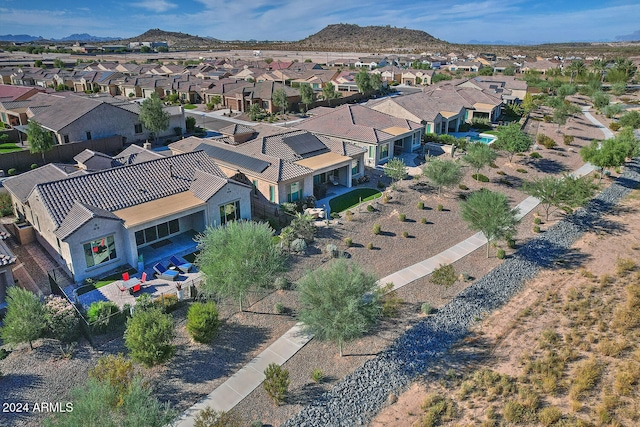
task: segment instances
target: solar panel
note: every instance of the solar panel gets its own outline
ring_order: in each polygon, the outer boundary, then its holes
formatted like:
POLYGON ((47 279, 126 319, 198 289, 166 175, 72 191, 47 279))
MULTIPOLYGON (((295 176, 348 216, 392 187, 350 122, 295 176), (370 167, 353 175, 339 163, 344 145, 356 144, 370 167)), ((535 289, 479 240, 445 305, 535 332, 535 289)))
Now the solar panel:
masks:
POLYGON ((260 159, 254 158, 244 154, 229 150, 214 146, 210 144, 202 143, 194 151, 202 150, 211 157, 230 164, 259 173, 261 173, 271 164, 268 162, 260 159))
POLYGON ((323 150, 327 150, 327 147, 316 137, 312 134, 307 132, 291 136, 287 136, 283 138, 283 142, 287 145, 297 154, 301 156, 311 153, 323 150))

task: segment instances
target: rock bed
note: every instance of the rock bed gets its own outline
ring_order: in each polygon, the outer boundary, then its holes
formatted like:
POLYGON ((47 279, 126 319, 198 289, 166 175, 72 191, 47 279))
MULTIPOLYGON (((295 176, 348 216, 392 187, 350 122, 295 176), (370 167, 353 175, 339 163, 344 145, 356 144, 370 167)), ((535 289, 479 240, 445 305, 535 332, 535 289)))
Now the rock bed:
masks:
POLYGON ((502 305, 521 289, 526 281, 535 277, 541 268, 550 267, 580 238, 583 233, 597 225, 603 212, 607 211, 640 183, 640 166, 636 160, 629 164, 620 178, 602 192, 586 206, 558 223, 541 236, 528 242, 512 257, 464 290, 434 315, 419 323, 394 342, 385 352, 368 361, 330 390, 282 425, 286 427, 339 426, 365 425, 388 402, 390 394, 398 394, 408 387, 413 380, 446 353, 452 345, 466 335, 470 326, 486 313, 502 305))

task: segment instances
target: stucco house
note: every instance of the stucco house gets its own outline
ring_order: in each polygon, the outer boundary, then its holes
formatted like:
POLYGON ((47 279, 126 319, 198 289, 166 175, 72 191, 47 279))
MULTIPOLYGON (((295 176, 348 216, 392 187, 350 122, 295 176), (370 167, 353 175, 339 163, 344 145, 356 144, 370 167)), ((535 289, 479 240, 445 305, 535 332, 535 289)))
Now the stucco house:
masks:
POLYGON ((78 282, 90 277, 99 277, 125 265, 136 266, 146 247, 155 244, 170 244, 170 239, 185 233, 191 236, 209 226, 217 226, 233 220, 251 219, 250 197, 251 187, 229 179, 208 155, 202 151, 147 160, 139 147, 112 159, 114 167, 97 171, 48 165, 8 179, 4 183, 11 196, 16 215, 33 225, 37 239, 59 264, 78 282))
POLYGON ((348 142, 365 149, 366 153, 364 159, 366 166, 374 167, 387 162, 398 152, 413 152, 420 147, 423 130, 423 126, 418 122, 400 118, 356 104, 354 105, 346 104, 321 114, 315 115, 296 124, 296 128, 305 130, 334 139, 348 142))

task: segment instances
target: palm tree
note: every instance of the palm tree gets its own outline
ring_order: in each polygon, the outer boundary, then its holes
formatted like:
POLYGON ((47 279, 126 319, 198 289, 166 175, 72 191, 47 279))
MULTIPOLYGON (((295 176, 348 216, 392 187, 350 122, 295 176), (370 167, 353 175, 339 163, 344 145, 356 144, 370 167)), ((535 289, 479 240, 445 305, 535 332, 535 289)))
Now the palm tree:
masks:
POLYGON ((622 72, 627 76, 627 80, 631 78, 635 72, 636 68, 632 61, 628 59, 624 58, 617 58, 614 62, 613 68, 622 72))
POLYGON ((586 67, 583 61, 581 60, 573 60, 566 69, 570 72, 570 85, 573 81, 573 77, 577 77, 583 75, 586 71, 586 67))
POLYGON ((594 59, 591 64, 591 68, 595 74, 599 75, 600 77, 600 81, 603 82, 604 80, 604 71, 606 67, 606 61, 605 61, 601 59, 594 59))

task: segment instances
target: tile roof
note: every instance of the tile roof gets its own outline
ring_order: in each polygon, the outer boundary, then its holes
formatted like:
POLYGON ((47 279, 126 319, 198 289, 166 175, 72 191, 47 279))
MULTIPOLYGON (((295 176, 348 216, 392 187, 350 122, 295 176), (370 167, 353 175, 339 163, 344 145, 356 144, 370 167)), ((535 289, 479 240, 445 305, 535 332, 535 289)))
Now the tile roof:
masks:
POLYGON ((60 226, 76 201, 91 206, 112 212, 189 190, 196 170, 199 169, 221 177, 226 177, 205 152, 194 152, 149 161, 55 181, 50 179, 49 182, 39 183, 34 190, 38 192, 40 199, 49 213, 55 225, 60 226))
POLYGON ((394 127, 403 128, 408 131, 421 128, 421 124, 386 114, 357 104, 353 105, 347 104, 336 108, 331 112, 306 119, 296 125, 297 128, 339 138, 371 143, 376 143, 392 138, 391 134, 384 132, 384 129, 394 127))
POLYGON ((36 121, 44 127, 57 132, 91 111, 99 107, 104 103, 93 99, 82 97, 70 97, 58 100, 53 108, 49 108, 36 114, 32 119, 36 121))
POLYGON ((120 221, 120 218, 108 211, 78 202, 76 201, 71 208, 58 228, 53 232, 61 241, 72 234, 89 221, 94 218, 110 219, 120 221))
POLYGON ((132 144, 121 152, 113 156, 113 166, 117 166, 130 165, 148 161, 157 159, 165 157, 160 154, 144 148, 134 144, 132 144))
POLYGON ((228 183, 227 179, 200 170, 196 170, 190 189, 193 192, 194 196, 202 200, 207 201, 228 183))
POLYGON ((85 149, 73 158, 77 163, 84 165, 87 169, 92 170, 98 170, 107 169, 112 167, 112 157, 103 153, 94 151, 93 150, 85 149))
POLYGON ((256 131, 250 126, 245 125, 241 124, 233 124, 219 129, 219 132, 226 135, 234 135, 252 133, 256 131))
MULTIPOLYGON (((69 177, 71 171, 66 170, 60 165, 50 163, 41 167, 23 173, 14 177, 7 178, 2 185, 9 190, 19 200, 24 203, 36 185, 54 180, 61 180, 69 177)), ((77 171, 77 168, 73 168, 73 171, 77 171)))

